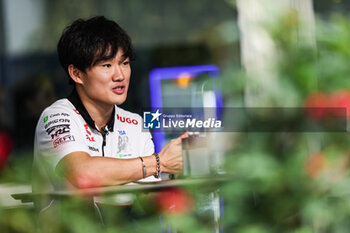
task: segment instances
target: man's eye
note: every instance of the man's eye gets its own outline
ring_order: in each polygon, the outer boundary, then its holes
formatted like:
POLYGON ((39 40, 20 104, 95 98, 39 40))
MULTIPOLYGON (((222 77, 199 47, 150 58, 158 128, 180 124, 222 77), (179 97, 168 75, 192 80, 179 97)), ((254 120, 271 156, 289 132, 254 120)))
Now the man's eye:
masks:
POLYGON ((121 64, 125 65, 125 66, 130 64, 130 62, 129 61, 125 61, 121 64))
POLYGON ((111 64, 103 64, 102 66, 107 68, 111 67, 111 64))

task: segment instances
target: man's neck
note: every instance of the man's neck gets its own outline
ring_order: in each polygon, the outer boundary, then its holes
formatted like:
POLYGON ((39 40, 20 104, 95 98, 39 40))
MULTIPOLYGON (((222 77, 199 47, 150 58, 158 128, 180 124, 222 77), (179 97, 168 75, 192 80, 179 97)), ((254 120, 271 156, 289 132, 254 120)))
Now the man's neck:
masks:
POLYGON ((82 103, 100 131, 101 131, 102 126, 103 127, 107 124, 111 117, 112 112, 113 112, 114 105, 112 104, 107 104, 95 101, 94 101, 86 96, 82 91, 77 88, 77 92, 80 97, 82 103))

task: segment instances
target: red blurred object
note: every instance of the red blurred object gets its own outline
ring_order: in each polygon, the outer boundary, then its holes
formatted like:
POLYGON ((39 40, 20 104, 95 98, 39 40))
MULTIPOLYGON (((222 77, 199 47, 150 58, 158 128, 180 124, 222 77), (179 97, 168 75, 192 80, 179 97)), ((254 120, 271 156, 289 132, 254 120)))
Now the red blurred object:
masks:
POLYGON ((166 214, 184 214, 189 212, 193 210, 194 204, 194 199, 191 194, 182 189, 176 188, 170 188, 161 191, 155 195, 155 204, 158 210, 163 213, 166 214))
POLYGON ((328 108, 332 106, 331 100, 327 94, 319 92, 317 92, 308 96, 304 103, 304 105, 307 109, 307 111, 310 116, 315 119, 319 119, 319 120, 324 118, 327 117, 328 113, 328 108))
POLYGON ((10 153, 12 150, 13 146, 13 142, 12 138, 8 133, 4 132, 0 132, 0 169, 1 169, 5 166, 10 153))
POLYGON ((350 119, 350 91, 344 90, 340 90, 331 95, 331 103, 332 107, 337 108, 346 108, 344 109, 337 109, 333 111, 332 112, 333 115, 338 116, 347 117, 345 118, 350 119))

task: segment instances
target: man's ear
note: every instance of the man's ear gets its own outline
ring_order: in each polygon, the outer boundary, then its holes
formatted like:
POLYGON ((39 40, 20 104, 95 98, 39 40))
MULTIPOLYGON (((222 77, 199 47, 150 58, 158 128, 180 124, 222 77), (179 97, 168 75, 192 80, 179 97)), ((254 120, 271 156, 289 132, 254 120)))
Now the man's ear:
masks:
POLYGON ((73 64, 70 64, 68 67, 68 72, 71 78, 72 78, 75 83, 79 84, 83 84, 83 76, 82 72, 83 73, 80 69, 76 68, 73 64))

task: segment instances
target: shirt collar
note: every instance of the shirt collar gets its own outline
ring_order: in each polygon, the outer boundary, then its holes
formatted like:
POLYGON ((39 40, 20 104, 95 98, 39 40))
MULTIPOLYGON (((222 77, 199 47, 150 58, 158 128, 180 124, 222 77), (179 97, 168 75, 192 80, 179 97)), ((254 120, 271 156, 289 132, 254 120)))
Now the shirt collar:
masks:
MULTIPOLYGON (((85 107, 81 101, 80 97, 75 88, 74 89, 70 95, 67 98, 73 105, 90 127, 91 128, 98 130, 96 127, 94 120, 91 117, 85 107)), ((107 124, 103 127, 102 128, 107 130, 104 131, 109 131, 113 132, 114 124, 115 107, 113 107, 112 115, 111 115, 110 119, 107 124)))

